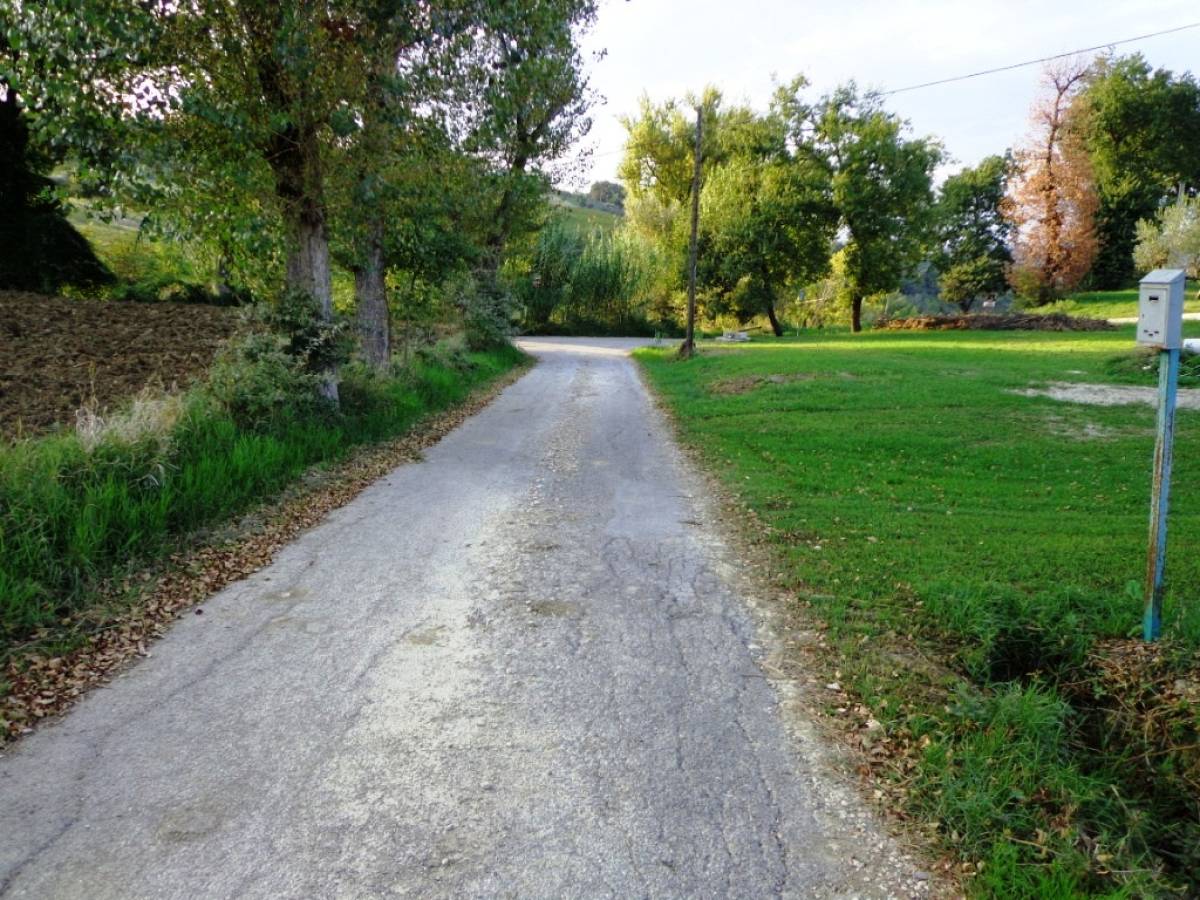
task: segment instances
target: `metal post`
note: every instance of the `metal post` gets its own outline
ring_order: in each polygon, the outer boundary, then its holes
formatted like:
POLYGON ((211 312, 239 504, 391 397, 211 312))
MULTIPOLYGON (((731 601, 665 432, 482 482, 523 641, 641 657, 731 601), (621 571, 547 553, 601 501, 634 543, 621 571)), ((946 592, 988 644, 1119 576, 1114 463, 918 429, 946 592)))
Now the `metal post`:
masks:
POLYGON ((1162 624, 1162 601, 1167 535, 1167 516, 1173 451, 1177 385, 1180 357, 1180 349, 1165 349, 1160 352, 1157 433, 1153 472, 1148 555, 1147 559, 1143 632, 1145 641, 1154 641, 1160 637, 1162 624))

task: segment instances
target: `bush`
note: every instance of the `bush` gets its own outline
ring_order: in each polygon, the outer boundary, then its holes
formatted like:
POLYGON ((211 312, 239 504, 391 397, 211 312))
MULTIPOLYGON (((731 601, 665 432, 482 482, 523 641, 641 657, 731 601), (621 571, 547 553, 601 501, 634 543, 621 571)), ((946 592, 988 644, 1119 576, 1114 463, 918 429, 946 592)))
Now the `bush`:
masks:
POLYGON ((321 315, 319 305, 311 296, 300 292, 288 292, 274 305, 253 308, 247 315, 252 331, 227 345, 214 361, 205 389, 208 396, 222 406, 240 428, 260 431, 278 420, 316 415, 320 410, 330 411, 320 391, 327 372, 345 363, 350 358, 351 344, 346 323, 342 320, 326 321, 321 315))
POLYGON ((214 361, 204 391, 229 414, 238 427, 259 432, 280 420, 311 415, 321 402, 318 391, 320 378, 307 369, 305 358, 291 353, 291 341, 283 335, 259 332, 237 339, 220 352, 214 361))
POLYGON ((498 349, 510 345, 513 332, 512 322, 513 298, 489 272, 477 278, 466 273, 450 280, 448 287, 452 302, 462 312, 466 345, 469 351, 481 352, 498 349))

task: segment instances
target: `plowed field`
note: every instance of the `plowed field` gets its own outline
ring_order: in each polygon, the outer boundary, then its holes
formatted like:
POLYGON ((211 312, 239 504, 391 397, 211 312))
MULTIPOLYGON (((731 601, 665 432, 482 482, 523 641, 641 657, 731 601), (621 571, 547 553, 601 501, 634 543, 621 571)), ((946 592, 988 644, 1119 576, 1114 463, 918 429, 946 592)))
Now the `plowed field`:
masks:
POLYGON ((0 292, 0 439, 35 434, 74 421, 75 410, 89 402, 110 408, 149 385, 183 386, 207 369, 220 343, 234 333, 239 322, 236 310, 192 304, 153 304, 74 300, 20 292, 0 292))

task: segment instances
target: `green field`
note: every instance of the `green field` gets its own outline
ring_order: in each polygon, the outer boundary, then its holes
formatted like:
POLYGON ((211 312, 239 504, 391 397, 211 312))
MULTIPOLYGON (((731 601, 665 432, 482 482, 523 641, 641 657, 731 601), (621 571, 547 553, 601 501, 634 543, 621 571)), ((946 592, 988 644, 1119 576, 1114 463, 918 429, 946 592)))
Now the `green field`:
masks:
POLYGON ((606 210, 581 206, 574 203, 555 194, 550 194, 552 215, 559 216, 568 224, 583 232, 590 232, 598 229, 604 232, 611 232, 621 223, 622 217, 606 210))
MULTIPOLYGON (((799 611, 828 625, 831 669, 881 724, 899 761, 891 771, 909 813, 934 826, 940 843, 966 860, 984 863, 971 889, 995 897, 1146 896, 1171 887, 1189 893, 1200 890, 1200 766, 1196 753, 1200 706, 1185 698, 1162 699, 1171 709, 1125 715, 1104 663, 1139 634, 1154 412, 1150 406, 1092 406, 1013 393, 1053 381, 1096 382, 1130 378, 1131 327, 1112 333, 874 333, 762 341, 737 349, 706 345, 697 360, 681 364, 665 349, 638 352, 651 382, 675 413, 682 437, 760 520, 799 611), (1156 738, 1136 730, 1161 714, 1172 725, 1156 738)), ((1200 626, 1200 412, 1180 412, 1172 508, 1166 645, 1154 668, 1169 684, 1192 683, 1200 626)))
MULTIPOLYGON (((1133 288, 1125 290, 1082 292, 1074 294, 1063 300, 1042 309, 1046 311, 1064 312, 1073 315, 1101 318, 1131 318, 1137 316, 1138 289, 1133 288)), ((1185 302, 1185 312, 1200 312, 1200 296, 1196 293, 1200 286, 1195 282, 1189 282, 1185 302)))

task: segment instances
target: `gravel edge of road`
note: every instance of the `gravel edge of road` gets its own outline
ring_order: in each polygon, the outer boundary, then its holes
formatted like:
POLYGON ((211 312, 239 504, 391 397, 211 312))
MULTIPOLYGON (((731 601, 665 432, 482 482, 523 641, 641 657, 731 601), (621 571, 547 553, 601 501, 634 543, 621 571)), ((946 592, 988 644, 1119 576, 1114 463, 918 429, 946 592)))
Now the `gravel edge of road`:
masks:
POLYGON ((9 692, 0 698, 0 755, 10 750, 19 739, 42 724, 60 717, 89 691, 108 682, 151 653, 150 647, 184 614, 202 615, 200 604, 232 582, 240 580, 272 563, 278 551, 397 467, 421 460, 423 452, 488 405, 537 364, 530 356, 493 381, 474 390, 462 403, 422 420, 411 431, 395 439, 358 448, 343 462, 324 470, 314 467, 277 498, 267 501, 223 527, 203 534, 184 550, 159 563, 104 587, 94 607, 107 613, 91 625, 85 644, 60 657, 48 656, 39 645, 14 655, 0 671, 0 680, 9 684, 9 692))

